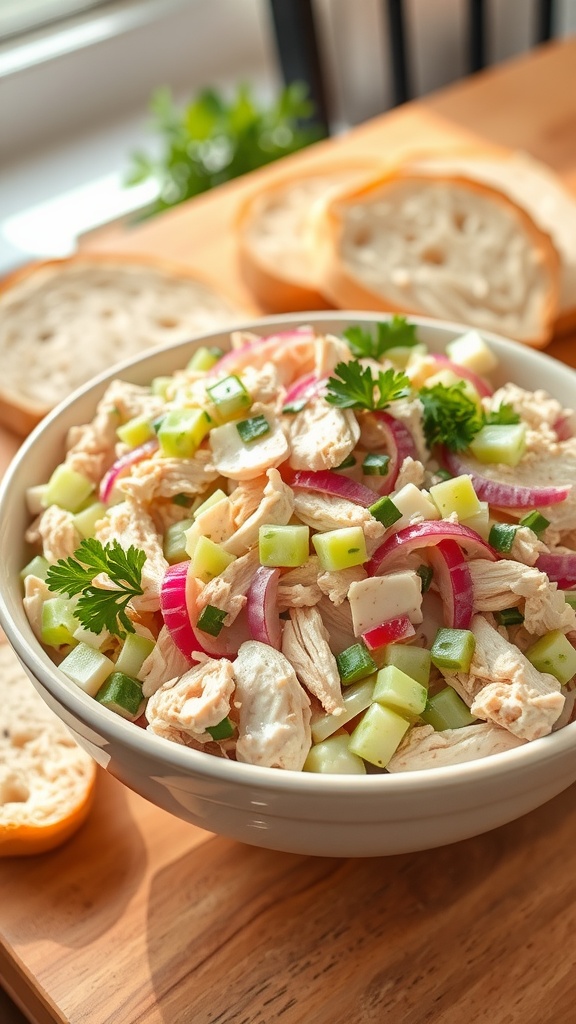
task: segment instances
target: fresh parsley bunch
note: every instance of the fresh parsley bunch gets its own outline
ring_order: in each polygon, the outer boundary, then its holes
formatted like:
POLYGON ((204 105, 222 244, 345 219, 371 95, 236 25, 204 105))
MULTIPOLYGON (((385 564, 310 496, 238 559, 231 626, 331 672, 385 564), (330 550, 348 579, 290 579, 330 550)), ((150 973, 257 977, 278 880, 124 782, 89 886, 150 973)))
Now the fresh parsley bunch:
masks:
POLYGON ((326 401, 341 408, 375 410, 384 409, 393 401, 410 395, 410 382, 406 374, 389 369, 380 372, 374 377, 370 367, 363 367, 356 359, 347 363, 341 362, 335 367, 334 375, 328 379, 326 401))
POLYGON ((358 359, 369 357, 379 361, 389 350, 397 348, 412 348, 418 344, 418 339, 416 335, 416 325, 409 324, 404 316, 394 315, 390 321, 376 323, 374 334, 370 329, 357 325, 346 329, 343 334, 353 355, 358 359))
POLYGON ((420 389, 418 395, 423 406, 423 429, 429 449, 442 445, 455 452, 467 449, 478 432, 487 424, 514 424, 521 420, 510 404, 503 403, 496 411, 485 414, 465 391, 466 383, 460 380, 457 384, 446 386, 440 383, 429 388, 425 387, 420 389))

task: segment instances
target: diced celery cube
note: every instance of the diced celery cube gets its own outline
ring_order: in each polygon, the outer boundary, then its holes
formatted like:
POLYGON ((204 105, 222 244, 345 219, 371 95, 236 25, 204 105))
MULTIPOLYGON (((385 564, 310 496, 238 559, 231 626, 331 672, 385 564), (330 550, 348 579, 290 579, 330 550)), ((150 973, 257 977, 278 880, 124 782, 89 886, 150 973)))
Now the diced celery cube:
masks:
POLYGON ((344 712, 338 716, 322 712, 313 715, 311 722, 311 731, 313 742, 318 743, 332 735, 358 715, 367 709, 372 702, 372 697, 376 676, 372 675, 368 678, 364 679, 347 687, 343 694, 344 712))
POLYGON ((169 376, 158 376, 151 381, 151 391, 153 395, 166 399, 169 385, 173 382, 173 378, 169 376))
POLYGON ((312 537, 312 543, 318 556, 321 567, 326 571, 335 571, 364 563, 368 558, 364 533, 361 527, 347 527, 317 534, 312 537))
POLYGON ((349 736, 344 732, 343 734, 334 735, 324 741, 312 746, 309 752, 303 767, 303 771, 316 773, 337 774, 366 774, 366 769, 364 763, 360 757, 349 750, 349 736))
POLYGON ((75 630, 73 635, 74 639, 77 643, 84 643, 88 646, 100 651, 104 645, 110 640, 110 633, 106 630, 96 633, 81 625, 79 625, 75 630))
POLYGON ((489 424, 482 427, 470 444, 470 449, 476 458, 483 463, 496 463, 516 466, 520 461, 524 453, 526 445, 526 425, 521 422, 516 424, 489 424))
POLYGON ((103 518, 106 513, 107 509, 106 505, 100 502, 93 502, 81 511, 77 512, 74 518, 74 524, 77 531, 83 539, 93 537, 95 533, 96 523, 103 518))
POLYGON ((546 530, 550 523, 538 510, 533 510, 519 520, 519 525, 530 529, 538 536, 546 530))
POLYGON ((29 563, 20 571, 20 578, 23 580, 30 575, 34 576, 40 579, 45 579, 49 568, 49 563, 41 554, 33 557, 29 563))
POLYGON ((116 671, 110 675, 96 693, 96 701, 128 720, 134 721, 141 713, 144 703, 141 683, 122 672, 116 671))
POLYGON ((480 503, 469 475, 464 474, 430 487, 430 494, 442 517, 446 518, 453 513, 457 514, 460 521, 466 519, 479 513, 481 509, 480 503))
POLYGON ((446 729, 455 729, 464 727, 474 723, 478 720, 471 713, 465 703, 450 685, 443 689, 429 698, 425 708, 420 717, 426 724, 431 725, 437 731, 442 731, 446 729))
POLYGON ((383 659, 385 665, 395 666, 424 687, 428 687, 431 664, 430 651, 424 648, 399 643, 389 645, 385 648, 383 659))
POLYGON ((524 616, 518 607, 511 607, 494 613, 496 620, 498 624, 506 626, 522 624, 524 621, 524 616))
POLYGON ((404 370, 415 357, 421 357, 426 355, 428 350, 426 345, 421 343, 411 346, 399 346, 387 349, 385 355, 386 359, 393 363, 394 368, 404 370))
POLYGON ((228 497, 222 489, 217 489, 203 502, 196 508, 193 514, 193 519, 196 519, 206 511, 222 500, 226 500, 228 497))
POLYGON ((484 501, 479 501, 480 508, 478 512, 469 517, 460 520, 461 524, 473 530, 481 536, 484 540, 488 540, 491 528, 490 511, 489 503, 484 501))
POLYGON ((201 346, 196 351, 190 360, 187 368, 192 371, 196 371, 205 372, 211 369, 219 360, 223 354, 222 350, 216 347, 211 347, 201 346))
POLYGON ((149 419, 144 416, 136 416, 117 428, 117 437, 131 448, 135 448, 143 444, 155 436, 155 431, 149 419))
POLYGON ((197 620, 197 628, 215 637, 218 637, 224 625, 224 621, 228 614, 226 610, 220 609, 215 606, 208 604, 202 610, 197 620))
POLYGON ((477 331, 472 330, 452 341, 446 346, 447 354, 453 362, 466 368, 479 375, 490 374, 498 365, 498 359, 488 345, 477 331))
POLYGON ((73 513, 77 512, 85 501, 94 490, 94 483, 82 474, 72 469, 65 464, 61 464, 53 471, 47 486, 45 498, 47 506, 54 504, 73 513))
POLYGON ((41 629, 41 639, 44 644, 56 647, 75 643, 73 634, 79 624, 74 615, 69 600, 61 597, 55 597, 45 601, 42 606, 41 629))
POLYGON ((252 402, 250 396, 239 377, 235 375, 230 375, 208 387, 207 391, 215 405, 219 423, 224 423, 241 415, 251 406, 252 402))
POLYGON ((427 689, 394 665, 388 665, 378 672, 376 683, 373 696, 374 701, 392 709, 405 717, 411 718, 416 717, 424 710, 427 698, 427 689))
POLYGON ((259 558, 262 565, 269 567, 295 567, 305 564, 309 556, 309 527, 302 525, 277 525, 271 524, 261 526, 259 530, 259 558))
POLYGON ((370 654, 364 643, 359 642, 347 648, 336 655, 336 660, 341 682, 345 685, 356 682, 376 672, 377 666, 370 654))
POLYGON ((201 536, 197 540, 192 558, 191 572, 193 576, 206 584, 221 573, 235 560, 235 556, 225 551, 224 548, 205 537, 201 536))
POLYGON ((489 544, 497 551, 503 553, 509 553, 512 549, 518 526, 513 524, 496 522, 491 525, 488 536, 489 544))
POLYGON ((185 458, 192 458, 210 428, 210 421, 206 412, 199 408, 183 408, 181 409, 172 409, 163 419, 158 431, 158 439, 163 454, 168 457, 185 458))
POLYGON ((387 528, 402 518, 402 513, 397 507, 389 496, 383 496, 377 500, 374 504, 368 508, 373 517, 379 521, 387 528))
POLYGON ((185 533, 193 524, 193 519, 186 518, 170 525, 166 530, 164 535, 163 548, 164 555, 169 564, 172 565, 183 561, 189 557, 186 547, 187 538, 185 533))
POLYGON ((543 636, 526 651, 526 657, 538 671, 552 674, 564 686, 576 673, 576 650, 561 630, 554 630, 543 636))
POLYGON ((59 666, 62 672, 83 691, 94 697, 108 676, 115 671, 115 665, 111 660, 100 652, 83 643, 79 643, 64 659, 59 666))
POLYGON ((206 730, 215 741, 220 741, 228 739, 234 735, 236 728, 234 724, 228 716, 227 716, 214 726, 207 726, 206 730))
POLYGON ((398 747, 409 727, 409 722, 390 708, 374 702, 367 710, 351 735, 349 743, 349 750, 370 763, 382 768, 385 768, 398 747))
POLYGON ((431 661, 437 668, 445 668, 452 671, 468 672, 474 652, 476 643, 474 634, 469 630, 464 629, 440 628, 437 633, 431 649, 431 661))
POLYGON ((155 646, 154 641, 146 637, 141 636, 135 633, 127 633, 121 650, 116 661, 116 670, 134 678, 137 678, 144 662, 152 652, 155 646))

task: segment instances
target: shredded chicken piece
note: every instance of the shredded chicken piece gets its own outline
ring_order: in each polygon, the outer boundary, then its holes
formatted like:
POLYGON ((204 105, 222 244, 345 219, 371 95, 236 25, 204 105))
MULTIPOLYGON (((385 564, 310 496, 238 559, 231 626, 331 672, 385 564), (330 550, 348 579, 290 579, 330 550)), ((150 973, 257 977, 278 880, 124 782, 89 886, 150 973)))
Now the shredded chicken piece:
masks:
POLYGON ((104 544, 117 540, 124 551, 133 546, 145 552, 146 558, 142 572, 141 582, 143 595, 131 599, 132 606, 139 612, 159 611, 160 606, 160 596, 162 584, 168 565, 163 553, 162 541, 155 529, 153 520, 147 510, 136 501, 129 499, 109 508, 106 517, 98 522, 96 526, 95 537, 104 544))
POLYGON ((284 626, 282 637, 282 652, 292 665, 299 680, 306 690, 318 699, 328 714, 340 715, 344 709, 339 672, 335 658, 330 648, 328 632, 317 609, 313 607, 307 608, 290 609, 290 618, 284 626))
POLYGON ((128 474, 118 479, 117 488, 126 495, 142 503, 149 503, 160 498, 171 498, 180 493, 192 496, 203 493, 219 474, 210 464, 211 454, 209 450, 200 448, 191 459, 170 458, 157 455, 135 464, 128 474))
POLYGON ((356 566, 336 571, 325 571, 318 576, 317 583, 321 592, 328 596, 331 602, 336 605, 341 605, 347 598, 349 589, 352 583, 363 581, 367 576, 366 572, 362 566, 356 566))
POLYGON ((328 631, 330 647, 334 654, 340 653, 348 647, 358 642, 354 633, 351 610, 348 601, 336 606, 328 597, 323 596, 317 606, 324 624, 328 631))
POLYGON ((260 527, 264 525, 285 525, 289 523, 294 509, 294 496, 291 488, 283 482, 278 470, 272 468, 267 471, 268 482, 264 489, 262 499, 257 508, 222 546, 231 554, 242 555, 258 542, 259 532, 260 527))
POLYGON ((182 676, 189 667, 189 661, 179 650, 174 643, 166 626, 162 626, 156 643, 150 654, 145 660, 140 670, 139 677, 143 684, 143 697, 149 697, 159 689, 166 681, 182 676))
POLYGON ((527 391, 510 381, 495 391, 491 397, 484 400, 483 404, 491 411, 497 411, 502 404, 510 404, 515 411, 532 429, 538 431, 544 424, 553 427, 559 420, 573 415, 572 410, 564 409, 559 402, 542 389, 531 392, 527 391))
POLYGON ((54 596, 49 590, 44 580, 30 574, 25 577, 24 584, 24 593, 23 604, 25 612, 31 627, 37 639, 41 641, 42 629, 42 609, 45 602, 54 596))
POLYGON ((256 510, 262 501, 264 490, 268 481, 268 477, 264 475, 252 479, 239 482, 234 488, 229 496, 233 512, 234 523, 236 527, 240 527, 256 510))
POLYGON ((287 585, 280 583, 278 589, 277 601, 278 605, 278 611, 283 612, 290 608, 311 607, 317 604, 322 597, 322 593, 318 587, 314 586, 306 586, 299 584, 287 585))
POLYGON ((346 527, 355 526, 362 527, 367 541, 378 542, 385 532, 385 527, 365 508, 346 499, 331 495, 325 495, 310 491, 295 490, 295 500, 294 509, 297 516, 303 523, 320 532, 346 527))
POLYGON ((485 722, 456 729, 449 729, 437 732, 429 724, 410 729, 387 765, 387 770, 392 773, 417 770, 424 770, 458 764, 499 753, 523 745, 526 741, 516 736, 492 722, 485 722))
POLYGON ((353 450, 360 438, 360 429, 356 417, 352 411, 331 406, 322 398, 317 398, 310 401, 303 410, 290 418, 287 428, 291 451, 289 463, 292 468, 313 471, 327 470, 340 465, 353 450))
POLYGON ((226 626, 231 625, 247 602, 246 595, 259 564, 258 549, 253 549, 235 560, 220 574, 203 587, 197 599, 197 610, 198 614, 208 604, 228 613, 224 622, 226 626))
POLYGON ((235 332, 239 344, 232 343, 232 347, 235 351, 235 358, 227 357, 226 370, 228 374, 243 374, 247 367, 260 370, 267 364, 271 363, 276 369, 280 383, 285 386, 291 383, 298 378, 312 372, 315 367, 315 356, 314 337, 308 332, 302 330, 302 338, 295 336, 289 345, 279 344, 272 349, 257 335, 246 332, 235 332), (247 345, 254 346, 246 349, 247 345))
POLYGON ((310 702, 290 663, 283 654, 257 641, 246 641, 240 648, 233 666, 236 682, 234 704, 239 712, 239 732, 236 748, 237 761, 297 771, 301 770, 311 745, 310 718, 310 702))
POLYGON ((576 611, 566 602, 563 592, 559 591, 556 583, 551 583, 546 575, 533 567, 508 559, 492 562, 485 559, 473 559, 468 564, 473 584, 475 610, 483 612, 501 610, 519 604, 524 598, 524 627, 531 634, 540 636, 552 630, 557 629, 567 632, 576 628, 576 611))
POLYGON ((426 474, 424 465, 420 461, 408 456, 404 458, 400 467, 394 487, 397 492, 407 484, 412 484, 418 488, 422 488, 424 484, 426 474))
POLYGON ((226 659, 207 659, 200 664, 190 669, 182 676, 164 683, 149 699, 147 709, 148 727, 153 732, 157 732, 157 725, 177 729, 189 734, 200 743, 210 742, 212 738, 206 730, 217 725, 228 715, 235 686, 235 680, 231 662, 226 659))
POLYGON ((27 531, 25 536, 27 541, 32 544, 41 544, 44 557, 51 563, 72 556, 81 542, 81 537, 75 526, 73 514, 55 505, 51 505, 43 512, 27 531))
POLYGON ((258 368, 249 365, 245 367, 242 373, 242 382, 249 394, 253 403, 261 403, 265 405, 272 405, 276 411, 280 411, 284 390, 281 384, 277 367, 271 362, 267 362, 258 368))
POLYGON ((512 560, 531 566, 534 566, 540 554, 548 551, 547 545, 543 543, 533 531, 527 527, 518 527, 515 533, 511 549, 509 555, 512 560))
POLYGON ((344 340, 333 335, 324 335, 316 338, 314 343, 315 365, 315 374, 320 379, 331 375, 339 362, 349 362, 352 357, 350 349, 348 345, 344 340))

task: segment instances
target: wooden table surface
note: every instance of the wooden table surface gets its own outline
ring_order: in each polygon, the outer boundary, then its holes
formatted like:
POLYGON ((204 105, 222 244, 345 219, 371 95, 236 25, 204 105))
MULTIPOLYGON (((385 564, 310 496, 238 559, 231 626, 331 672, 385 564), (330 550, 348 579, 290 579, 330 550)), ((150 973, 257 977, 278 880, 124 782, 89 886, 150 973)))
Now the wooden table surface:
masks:
MULTIPOLYGON (((96 806, 87 824, 64 848, 37 858, 5 860, 0 867, 0 979, 33 1021, 78 1024, 360 1024, 569 1024, 576 1019, 576 791, 573 787, 541 809, 492 833, 435 851, 374 860, 315 859, 262 851, 205 833, 158 810, 101 771, 96 806)), ((554 44, 366 124, 342 138, 290 159, 303 166, 323 155, 369 152, 391 157, 415 149, 447 150, 460 143, 482 141, 521 148, 552 166, 576 192, 576 40, 554 44)), ((147 252, 180 258, 228 291, 248 313, 260 313, 244 287, 236 263, 233 226, 238 205, 247 189, 279 172, 274 167, 191 202, 135 230, 105 230, 85 242, 99 249, 147 252)), ((576 366, 576 338, 564 338, 548 350, 556 357, 576 366)), ((0 435, 0 467, 18 446, 15 437, 0 435)))

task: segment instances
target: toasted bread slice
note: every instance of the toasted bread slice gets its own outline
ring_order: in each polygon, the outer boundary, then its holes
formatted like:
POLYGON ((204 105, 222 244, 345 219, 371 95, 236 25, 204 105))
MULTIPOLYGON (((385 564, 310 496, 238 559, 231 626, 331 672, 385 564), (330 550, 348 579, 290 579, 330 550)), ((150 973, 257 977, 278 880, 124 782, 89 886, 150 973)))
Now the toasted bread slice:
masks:
POLYGON ((498 190, 465 178, 398 172, 373 181, 359 189, 338 195, 324 210, 322 257, 322 290, 326 297, 340 308, 381 310, 427 315, 503 334, 535 347, 543 347, 550 341, 558 312, 560 268, 559 257, 551 239, 518 204, 498 190))
POLYGON ((56 404, 83 383, 114 364, 150 348, 163 346, 233 322, 240 314, 225 297, 181 266, 130 255, 81 254, 67 259, 35 263, 13 273, 0 284, 0 356, 2 367, 0 386, 0 422, 24 435, 56 404))
POLYGON ((2 709, 0 732, 0 856, 38 854, 60 845, 78 829, 88 815, 94 794, 97 768, 94 761, 76 742, 64 725, 47 706, 35 690, 12 649, 5 641, 0 646, 0 702, 2 709))

